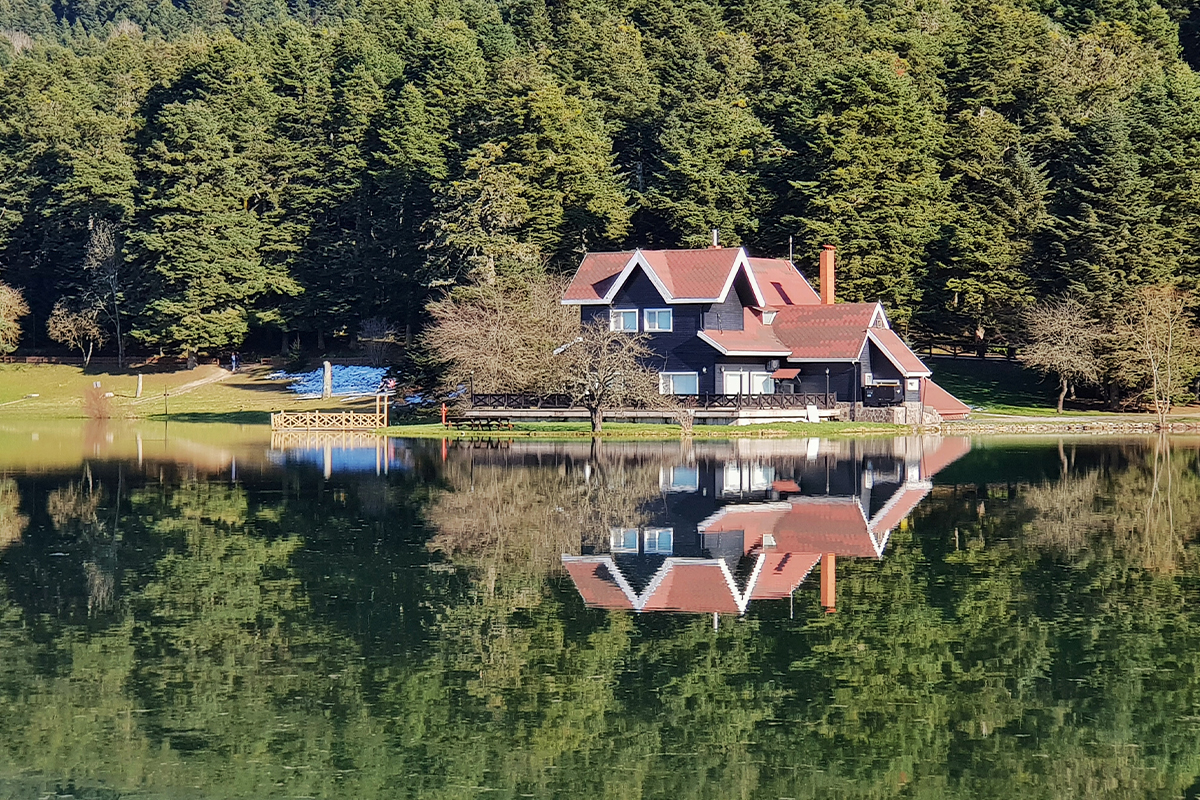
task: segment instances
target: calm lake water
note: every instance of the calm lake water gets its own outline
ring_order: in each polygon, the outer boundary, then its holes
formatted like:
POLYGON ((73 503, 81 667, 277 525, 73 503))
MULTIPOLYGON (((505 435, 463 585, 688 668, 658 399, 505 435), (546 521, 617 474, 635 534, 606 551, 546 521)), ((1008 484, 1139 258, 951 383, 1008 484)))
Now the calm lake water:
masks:
POLYGON ((864 441, 784 440, 647 444, 400 441, 272 437, 261 428, 27 426, 0 430, 0 798, 285 798, 1196 798, 1200 791, 1200 440, 898 438, 864 441))

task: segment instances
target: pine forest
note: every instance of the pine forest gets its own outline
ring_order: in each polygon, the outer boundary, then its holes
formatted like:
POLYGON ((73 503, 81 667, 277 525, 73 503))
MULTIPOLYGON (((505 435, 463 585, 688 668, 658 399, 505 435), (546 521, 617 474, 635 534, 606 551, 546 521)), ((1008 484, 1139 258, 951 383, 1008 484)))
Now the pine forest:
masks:
POLYGON ((1048 298, 1075 297, 1101 325, 1111 324, 1142 287, 1171 285, 1190 293, 1200 278, 1200 81, 1191 64, 1200 56, 1199 13, 1189 0, 650 0, 95 0, 0 0, 0 280, 22 292, 29 308, 20 344, 42 348, 54 308, 95 308, 109 345, 172 354, 350 336, 368 319, 381 317, 400 331, 420 332, 430 304, 453 287, 571 273, 586 250, 708 245, 712 233, 757 255, 788 256, 813 278, 819 245, 837 245, 839 298, 884 301, 895 327, 912 340, 1005 348, 1019 341, 1021 310, 1048 298))

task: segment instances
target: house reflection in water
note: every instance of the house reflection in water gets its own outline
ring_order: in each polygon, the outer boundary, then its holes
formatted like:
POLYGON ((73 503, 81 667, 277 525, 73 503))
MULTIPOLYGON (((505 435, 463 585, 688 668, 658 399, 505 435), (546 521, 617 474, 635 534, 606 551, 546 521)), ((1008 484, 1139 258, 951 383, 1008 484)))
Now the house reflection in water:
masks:
POLYGON ((971 442, 965 438, 907 437, 892 440, 855 442, 802 441, 803 452, 786 453, 788 445, 781 442, 760 457, 703 460, 662 468, 661 487, 667 500, 664 511, 655 512, 649 525, 611 529, 607 551, 562 556, 562 562, 587 605, 595 608, 725 614, 743 614, 752 600, 787 599, 819 564, 822 602, 828 612, 836 610, 836 557, 882 558, 890 535, 931 491, 931 476, 969 451, 971 442))

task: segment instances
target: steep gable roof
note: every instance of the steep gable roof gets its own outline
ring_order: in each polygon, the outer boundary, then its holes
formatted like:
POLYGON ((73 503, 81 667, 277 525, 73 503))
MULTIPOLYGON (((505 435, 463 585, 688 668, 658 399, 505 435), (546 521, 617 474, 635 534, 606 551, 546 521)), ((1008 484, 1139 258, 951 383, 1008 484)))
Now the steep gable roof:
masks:
POLYGON ((782 259, 748 258, 749 263, 764 297, 766 308, 775 308, 796 305, 814 305, 820 303, 820 298, 802 274, 788 261, 782 259))
POLYGON ((895 332, 887 328, 872 328, 867 331, 868 337, 878 345, 885 354, 905 377, 927 377, 931 375, 931 371, 895 332))
POLYGON ((966 418, 970 412, 970 407, 959 400, 937 384, 931 379, 927 378, 922 383, 921 400, 924 405, 934 409, 945 419, 954 420, 966 418))
POLYGON ((756 356, 777 357, 786 356, 791 353, 791 348, 781 342, 772 326, 764 325, 760 315, 748 308, 743 308, 743 330, 724 331, 704 330, 698 332, 698 337, 712 346, 724 355, 737 356, 756 356))
POLYGON ((563 304, 609 304, 633 271, 640 268, 651 281, 667 303, 723 302, 739 273, 745 274, 758 304, 763 305, 766 300, 750 267, 745 251, 740 248, 709 248, 700 250, 636 250, 630 253, 590 253, 586 255, 563 296, 563 304))
POLYGON ((780 309, 771 327, 781 342, 789 348, 791 361, 835 360, 852 361, 859 359, 869 327, 873 324, 886 321, 879 303, 843 303, 845 304, 792 306, 780 309))

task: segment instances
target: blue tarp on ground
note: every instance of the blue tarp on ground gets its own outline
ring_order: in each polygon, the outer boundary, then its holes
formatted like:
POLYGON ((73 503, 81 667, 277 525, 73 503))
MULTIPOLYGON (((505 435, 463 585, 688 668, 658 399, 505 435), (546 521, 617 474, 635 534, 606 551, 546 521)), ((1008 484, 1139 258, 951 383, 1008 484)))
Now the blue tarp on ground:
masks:
MULTIPOLYGON (((337 396, 346 396, 372 394, 376 392, 387 370, 383 368, 333 365, 332 370, 332 393, 337 396)), ((323 391, 324 369, 318 369, 310 372, 298 373, 277 372, 270 375, 270 379, 291 381, 288 389, 304 397, 320 397, 323 391)))

